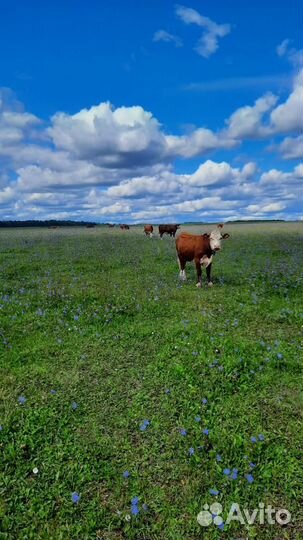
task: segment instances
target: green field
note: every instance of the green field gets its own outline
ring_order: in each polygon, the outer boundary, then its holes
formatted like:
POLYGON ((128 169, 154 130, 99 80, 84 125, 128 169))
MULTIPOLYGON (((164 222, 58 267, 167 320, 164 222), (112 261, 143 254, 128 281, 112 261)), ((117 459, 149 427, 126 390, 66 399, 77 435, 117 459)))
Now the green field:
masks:
MULTIPOLYGON (((179 283, 174 240, 144 237, 141 227, 125 231, 106 229, 0 229, 0 539, 113 540, 129 539, 148 540, 285 539, 298 540, 303 538, 302 416, 303 232, 301 224, 226 225, 231 238, 224 242, 224 250, 213 258, 214 287, 200 289, 195 288, 195 267, 189 266, 187 283, 179 283), (287 525, 232 522, 221 530, 215 523, 203 528, 196 520, 199 512, 216 501, 224 507, 224 520, 233 501, 251 512, 261 503, 292 512, 291 522, 287 525)), ((187 227, 181 230, 206 232, 210 227, 187 227)))

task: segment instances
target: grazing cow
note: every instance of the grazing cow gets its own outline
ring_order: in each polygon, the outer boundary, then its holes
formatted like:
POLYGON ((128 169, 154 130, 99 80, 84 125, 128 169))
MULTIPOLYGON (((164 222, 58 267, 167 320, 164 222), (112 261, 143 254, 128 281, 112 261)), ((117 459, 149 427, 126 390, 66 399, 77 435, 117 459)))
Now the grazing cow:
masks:
POLYGON ((151 239, 153 236, 153 225, 149 224, 150 225, 145 225, 144 227, 144 231, 145 235, 150 237, 151 239))
POLYGON ((130 229, 129 225, 125 224, 121 224, 120 227, 120 229, 125 230, 126 230, 130 229))
POLYGON ((108 223, 108 228, 114 228, 115 226, 115 224, 108 223))
POLYGON ((201 267, 204 266, 206 270, 208 286, 212 286, 211 273, 212 260, 215 253, 220 251, 222 239, 230 238, 228 233, 222 235, 223 224, 219 224, 210 234, 196 235, 185 233, 180 234, 176 240, 176 246, 180 271, 180 277, 182 280, 186 280, 185 268, 186 262, 195 261, 197 276, 197 287, 201 287, 202 283, 201 275, 202 275, 201 267))
POLYGON ((90 223, 86 225, 86 228, 92 229, 90 228, 95 228, 95 224, 91 223, 90 223))
POLYGON ((176 232, 180 227, 180 225, 178 224, 162 224, 164 225, 159 225, 159 234, 161 239, 165 233, 170 235, 170 237, 175 237, 176 232))

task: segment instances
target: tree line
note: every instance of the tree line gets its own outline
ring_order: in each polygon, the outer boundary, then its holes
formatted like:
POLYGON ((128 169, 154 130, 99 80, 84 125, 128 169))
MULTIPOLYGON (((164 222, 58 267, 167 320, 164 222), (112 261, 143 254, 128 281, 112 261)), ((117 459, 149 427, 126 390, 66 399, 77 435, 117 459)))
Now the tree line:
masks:
POLYGON ((97 224, 93 222, 84 221, 62 220, 26 220, 22 221, 18 220, 6 220, 4 221, 0 221, 0 227, 4 228, 5 227, 60 227, 69 226, 67 227, 74 226, 94 226, 97 224))

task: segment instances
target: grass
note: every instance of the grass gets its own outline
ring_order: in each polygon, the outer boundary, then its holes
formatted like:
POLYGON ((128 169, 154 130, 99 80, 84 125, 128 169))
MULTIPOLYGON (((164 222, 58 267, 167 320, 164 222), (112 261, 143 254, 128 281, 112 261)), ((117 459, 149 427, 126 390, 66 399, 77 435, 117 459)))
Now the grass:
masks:
MULTIPOLYGON (((302 292, 302 231, 299 224, 226 226, 231 236, 214 260, 214 288, 196 289, 194 267, 188 268, 188 283, 180 284, 173 240, 146 239, 138 228, 127 231, 102 229, 28 229, 0 230, 0 453, 0 539, 115 540, 127 539, 204 540, 249 538, 301 540, 303 535, 302 502, 302 292), (200 527, 196 514, 215 501, 223 504, 225 520, 232 501, 251 511, 262 503, 291 511, 292 519, 288 526, 232 523, 222 531, 215 525, 200 527), (133 513, 131 499, 139 497, 139 515, 133 513), (227 468, 239 470, 234 480, 222 472, 227 468), (71 501, 74 491, 81 496, 78 502, 71 501), (253 475, 253 483, 248 483, 247 474, 253 475), (211 496, 210 489, 220 492, 211 496)), ((189 226, 186 230, 200 230, 189 226)))

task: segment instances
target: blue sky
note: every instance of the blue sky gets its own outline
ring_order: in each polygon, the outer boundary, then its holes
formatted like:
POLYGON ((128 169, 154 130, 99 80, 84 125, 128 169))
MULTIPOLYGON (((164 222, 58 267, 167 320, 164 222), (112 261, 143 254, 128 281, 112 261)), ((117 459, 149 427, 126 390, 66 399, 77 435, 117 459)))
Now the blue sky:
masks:
POLYGON ((1 1, 0 44, 2 52, 0 63, 0 209, 2 219, 53 218, 89 219, 102 221, 211 221, 244 218, 269 218, 302 219, 303 92, 301 11, 297 0, 246 3, 230 0, 181 3, 153 1, 71 2, 5 2, 1 1))

